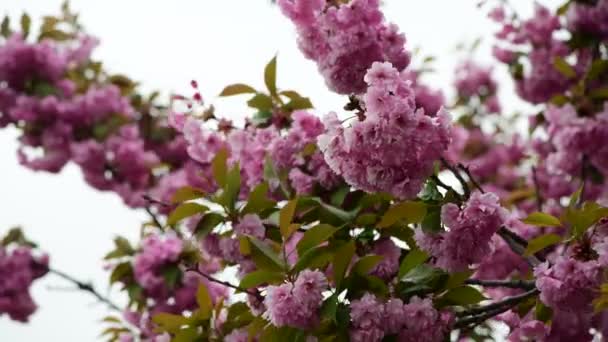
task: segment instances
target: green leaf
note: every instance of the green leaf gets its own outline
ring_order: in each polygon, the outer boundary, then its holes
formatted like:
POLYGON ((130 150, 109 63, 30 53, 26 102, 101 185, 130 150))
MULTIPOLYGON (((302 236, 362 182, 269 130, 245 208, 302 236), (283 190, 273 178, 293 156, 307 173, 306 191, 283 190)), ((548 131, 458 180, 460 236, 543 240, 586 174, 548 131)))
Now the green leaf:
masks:
POLYGON ((254 95, 251 99, 247 101, 248 106, 254 108, 255 108, 261 111, 271 111, 273 106, 272 100, 271 97, 265 94, 257 93, 259 94, 254 95))
POLYGON ((363 257, 358 260, 354 265, 352 271, 357 274, 361 275, 365 275, 372 269, 381 261, 385 258, 380 255, 375 255, 371 254, 363 257))
POLYGON ((235 84, 234 84, 226 86, 222 91, 219 96, 223 97, 237 95, 249 93, 256 93, 256 90, 252 87, 248 85, 239 83, 235 84))
POLYGON ((451 289, 457 287, 461 285, 468 279, 469 279, 474 272, 473 270, 468 270, 466 271, 458 272, 450 274, 445 286, 446 289, 451 289))
POLYGON ((336 321, 336 316, 338 305, 338 293, 335 293, 326 299, 325 299, 321 307, 320 314, 321 318, 328 320, 335 323, 336 321))
POLYGON ((210 318, 213 308, 213 303, 207 288, 204 283, 200 283, 196 295, 196 300, 199 307, 199 312, 202 318, 206 319, 210 318))
POLYGON ((179 330, 171 340, 171 342, 189 342, 196 341, 199 336, 199 335, 198 331, 196 327, 190 327, 188 328, 179 330))
POLYGON ((298 252, 301 256, 305 252, 311 248, 315 247, 323 242, 325 242, 340 228, 337 228, 327 224, 319 224, 307 230, 304 234, 301 240, 298 242, 297 247, 298 252))
POLYGON ((287 203, 284 207, 280 209, 279 214, 279 225, 281 233, 284 238, 288 238, 290 234, 288 234, 289 228, 295 214, 296 208, 298 202, 297 198, 287 202, 287 203))
POLYGON ((213 175, 218 185, 223 188, 226 184, 226 181, 228 169, 227 165, 228 151, 223 148, 216 154, 212 161, 212 169, 213 175))
POLYGON ((226 177, 226 182, 218 203, 225 205, 230 210, 234 210, 237 199, 240 192, 241 182, 240 167, 238 161, 228 173, 226 177))
POLYGON ((260 269, 274 271, 284 271, 286 266, 283 260, 279 256, 272 248, 272 247, 254 237, 249 238, 251 250, 251 255, 256 265, 260 269))
POLYGON ((540 212, 534 212, 521 221, 524 223, 536 226, 547 227, 558 227, 562 225, 559 219, 549 214, 544 213, 540 212))
POLYGON ((422 230, 427 233, 437 233, 441 231, 441 206, 430 206, 425 217, 424 218, 421 224, 422 230))
POLYGON ((302 110, 305 109, 313 108, 313 104, 311 102, 309 98, 306 98, 302 97, 304 98, 293 99, 289 102, 283 106, 283 110, 288 111, 302 110))
POLYGON ((135 249, 131 246, 130 242, 126 238, 118 236, 114 240, 115 245, 117 250, 121 251, 125 255, 131 255, 135 253, 135 249))
POLYGON ((553 312, 551 308, 543 304, 541 300, 537 300, 535 308, 535 313, 536 319, 542 322, 546 322, 550 321, 553 315, 553 312))
POLYGON ((602 87, 600 88, 594 89, 590 91, 589 96, 592 98, 597 100, 601 100, 608 99, 608 87, 602 87))
POLYGON ((190 320, 186 317, 182 316, 168 313, 158 313, 152 317, 152 321, 158 325, 164 330, 170 332, 176 332, 183 326, 187 325, 190 320))
POLYGON ((23 39, 26 39, 28 36, 30 32, 31 24, 31 19, 28 14, 24 13, 23 14, 20 20, 21 28, 23 36, 23 39))
POLYGON ((224 222, 224 217, 220 214, 212 212, 203 215, 203 217, 199 221, 196 226, 194 232, 197 237, 201 238, 205 236, 221 223, 224 222))
POLYGON ((336 285, 336 289, 341 289, 341 284, 347 269, 350 264, 353 257, 355 253, 355 243, 352 239, 346 243, 338 248, 335 253, 333 259, 333 279, 336 285))
POLYGON ((453 305, 471 305, 476 304, 486 299, 487 299, 480 291, 473 287, 465 285, 448 290, 441 298, 441 300, 453 305))
POLYGON ((185 187, 180 188, 174 192, 174 193, 171 200, 172 203, 178 203, 185 202, 191 200, 200 198, 204 196, 203 192, 195 188, 189 186, 185 186, 185 187))
POLYGON ((592 81, 597 79, 602 75, 607 72, 608 72, 608 60, 607 60, 598 59, 594 60, 588 72, 587 73, 586 77, 588 81, 592 81))
POLYGON ((419 249, 411 249, 401 263, 398 274, 399 278, 403 277, 405 275, 410 271, 419 265, 423 264, 429 257, 427 253, 419 249))
POLYGON ((321 246, 310 249, 300 255, 297 262, 292 269, 293 272, 299 272, 305 269, 322 269, 331 261, 333 256, 333 252, 330 247, 326 246, 321 246))
POLYGON ((251 118, 251 122, 256 126, 264 126, 270 124, 273 115, 271 111, 257 111, 251 118))
POLYGON ((184 219, 204 212, 208 210, 208 207, 202 205, 197 203, 190 202, 186 202, 181 204, 174 209, 169 215, 167 222, 168 225, 174 225, 180 221, 184 219))
POLYGON ((266 283, 273 284, 282 281, 284 277, 282 273, 278 272, 263 270, 258 270, 247 274, 243 277, 239 285, 240 287, 245 289, 254 288, 266 283))
POLYGON ((576 77, 576 72, 573 67, 566 62, 563 58, 559 57, 555 57, 553 62, 554 68, 558 71, 564 76, 568 78, 572 78, 576 77))
MULTIPOLYGON (((350 186, 342 186, 336 190, 331 194, 331 198, 330 201, 331 205, 338 207, 342 206, 343 203, 346 197, 350 192, 350 186)), ((315 147, 317 146, 315 145, 311 145, 315 147)))
POLYGON ((558 235, 554 234, 544 234, 533 239, 528 242, 528 245, 524 253, 524 257, 530 256, 550 246, 561 242, 563 238, 558 235))
POLYGON ((161 272, 166 284, 169 289, 174 289, 180 280, 182 276, 182 273, 180 269, 175 265, 168 265, 170 266, 164 268, 161 272))
POLYGON ((379 228, 385 228, 393 225, 400 221, 403 221, 408 224, 421 222, 424 218, 426 213, 426 206, 423 202, 409 201, 405 201, 391 206, 382 217, 380 221, 376 226, 379 228))
POLYGON ((243 209, 243 214, 252 213, 259 213, 267 209, 271 208, 275 206, 276 202, 268 199, 267 195, 269 190, 268 182, 262 182, 255 187, 249 194, 246 206, 243 209))
POLYGON ((114 267, 110 276, 110 284, 120 281, 124 278, 128 278, 133 275, 133 270, 130 262, 123 262, 114 267))
MULTIPOLYGON (((602 218, 608 216, 608 208, 602 207, 596 203, 587 201, 583 203, 582 208, 578 209, 573 203, 568 207, 562 215, 562 221, 568 223, 572 228, 572 236, 576 238, 580 237, 584 234, 586 230, 602 218)), ((576 198, 580 197, 580 193, 577 192, 573 197, 572 201, 576 198)), ((574 203, 578 203, 577 199, 574 203)))
POLYGON ((10 28, 10 18, 7 16, 6 15, 3 19, 2 23, 0 25, 0 33, 4 38, 8 38, 11 36, 12 32, 12 31, 10 28))
POLYGON ((264 78, 265 84, 271 95, 274 96, 277 94, 276 78, 277 58, 276 56, 271 59, 271 60, 266 66, 264 72, 264 78))

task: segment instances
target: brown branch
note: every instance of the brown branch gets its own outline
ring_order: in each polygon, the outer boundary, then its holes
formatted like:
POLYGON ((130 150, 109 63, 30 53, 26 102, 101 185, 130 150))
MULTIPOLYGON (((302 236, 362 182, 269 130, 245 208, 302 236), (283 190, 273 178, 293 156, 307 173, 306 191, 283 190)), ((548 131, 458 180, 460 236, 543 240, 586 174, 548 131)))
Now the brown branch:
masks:
POLYGON ((537 175, 537 171, 535 167, 533 167, 532 170, 533 181, 535 190, 535 193, 537 208, 539 212, 542 212, 542 209, 544 200, 541 193, 540 188, 540 187, 537 175))
POLYGON ((465 172, 470 181, 474 186, 476 188, 483 194, 485 191, 473 176, 468 166, 466 166, 462 164, 458 164, 458 168, 459 168, 465 172))
POLYGON ((463 187, 464 195, 465 199, 469 199, 471 192, 468 184, 457 169, 448 162, 445 158, 441 158, 440 160, 445 168, 452 172, 462 186, 463 187))
POLYGON ((536 286, 533 281, 519 280, 491 280, 473 279, 469 279, 464 282, 470 285, 479 285, 485 287, 502 287, 528 290, 532 289, 536 286))
POLYGON ((535 288, 521 294, 508 297, 506 297, 502 300, 480 307, 467 310, 460 314, 461 318, 457 320, 454 326, 456 328, 462 328, 467 327, 472 324, 476 325, 481 323, 488 319, 508 310, 531 297, 535 296, 540 292, 535 288))

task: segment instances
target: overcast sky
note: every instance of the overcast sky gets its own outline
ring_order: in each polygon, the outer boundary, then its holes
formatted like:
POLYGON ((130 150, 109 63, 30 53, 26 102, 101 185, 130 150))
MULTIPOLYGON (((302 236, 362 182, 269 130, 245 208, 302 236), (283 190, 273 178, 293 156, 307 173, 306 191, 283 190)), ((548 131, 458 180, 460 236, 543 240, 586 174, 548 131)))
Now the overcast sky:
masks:
MULTIPOLYGON (((215 104, 220 115, 230 118, 241 118, 249 112, 240 99, 219 99, 215 96, 229 83, 242 82, 261 88, 263 67, 278 52, 278 86, 284 88, 294 89, 311 98, 318 114, 342 108, 346 100, 342 97, 329 93, 313 62, 305 60, 296 48, 294 28, 268 0, 182 0, 178 1, 72 0, 72 7, 81 14, 81 20, 88 32, 100 38, 101 44, 94 54, 110 71, 126 74, 143 84, 145 90, 188 92, 190 79, 198 80, 205 100, 215 104)), ((0 131, 0 236, 12 226, 22 225, 29 237, 50 252, 52 265, 83 280, 92 280, 102 292, 108 291, 107 274, 102 269, 102 256, 112 248, 112 237, 118 234, 134 238, 142 221, 146 219, 145 213, 127 209, 115 195, 94 191, 85 184, 78 169, 71 164, 58 175, 31 172, 19 166, 15 155, 17 132, 11 128, 0 131)), ((385 14, 406 33, 409 48, 421 46, 423 55, 436 55, 437 74, 430 78, 431 84, 447 90, 451 81, 453 66, 464 57, 454 51, 459 42, 472 43, 478 36, 490 40, 495 27, 476 6, 474 0, 385 0, 385 14)), ((0 316, 0 341, 20 342, 39 341, 95 341, 102 330, 99 321, 107 311, 87 294, 69 290, 69 284, 51 275, 34 285, 33 296, 40 307, 27 325, 12 322, 0 316)), ((24 10, 34 19, 58 12, 61 0, 3 0, 0 11, 17 18, 24 10)), ((512 86, 508 85, 501 90, 506 109, 518 109, 518 102, 512 94, 512 86)), ((512 0, 525 13, 531 13, 532 1, 512 0)), ((476 55, 478 60, 491 62, 486 43, 476 55)), ((120 302, 120 295, 114 290, 111 295, 120 302)), ((558 0, 540 1, 554 6, 558 0)))

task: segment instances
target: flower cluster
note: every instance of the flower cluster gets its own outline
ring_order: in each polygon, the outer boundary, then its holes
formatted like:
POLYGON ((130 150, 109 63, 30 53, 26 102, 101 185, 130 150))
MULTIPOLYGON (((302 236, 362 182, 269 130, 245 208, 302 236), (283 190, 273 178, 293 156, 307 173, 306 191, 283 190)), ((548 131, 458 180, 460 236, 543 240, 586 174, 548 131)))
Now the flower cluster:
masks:
POLYGON ((413 297, 408 304, 403 304, 401 299, 393 298, 384 303, 371 294, 367 293, 361 298, 351 303, 351 326, 350 337, 352 341, 381 341, 385 336, 396 335, 399 341, 420 341, 429 342, 442 341, 447 335, 453 322, 453 315, 448 312, 441 312, 436 310, 429 299, 421 299, 417 297, 413 297))
POLYGON ((446 149, 450 140, 449 125, 449 115, 441 110, 434 119, 428 116, 421 110, 416 110, 414 93, 409 82, 393 67, 388 63, 374 63, 365 76, 365 80, 369 86, 363 98, 367 109, 365 120, 353 122, 350 127, 343 127, 334 112, 324 119, 329 132, 319 137, 319 146, 324 153, 326 161, 333 170, 344 178, 347 183, 368 192, 388 192, 399 198, 412 198, 419 192, 422 184, 432 171, 433 163, 440 158, 446 149))
POLYGON ((420 247, 429 252, 435 260, 436 265, 446 270, 453 272, 466 270, 469 265, 476 264, 482 261, 491 251, 491 239, 505 221, 507 217, 507 211, 500 206, 497 196, 491 193, 482 194, 475 191, 462 209, 451 203, 444 205, 441 212, 441 220, 448 227, 449 231, 434 234, 425 233, 420 230, 416 232, 416 240, 420 247))
POLYGON ((37 308, 29 292, 31 286, 34 280, 43 276, 48 272, 48 263, 49 259, 47 255, 35 256, 30 247, 20 246, 16 248, 0 246, 0 315, 7 314, 11 319, 24 322, 28 321, 29 317, 37 308))
POLYGON ((264 303, 267 308, 266 315, 272 324, 278 327, 287 326, 296 327, 304 329, 314 326, 318 321, 318 310, 320 309, 323 297, 322 294, 327 288, 327 281, 325 277, 321 272, 307 270, 300 273, 294 283, 287 283, 277 286, 268 286, 267 293, 264 303))
POLYGON ((354 0, 347 4, 340 4, 334 7, 329 1, 319 0, 310 1, 306 0, 280 0, 278 3, 284 14, 292 20, 297 27, 298 31, 300 48, 306 57, 315 61, 329 88, 334 91, 343 94, 353 93, 358 94, 365 92, 366 86, 363 78, 366 72, 374 62, 389 62, 402 71, 410 63, 410 57, 404 46, 406 41, 405 36, 399 33, 396 25, 386 24, 382 13, 379 8, 380 0, 354 0))

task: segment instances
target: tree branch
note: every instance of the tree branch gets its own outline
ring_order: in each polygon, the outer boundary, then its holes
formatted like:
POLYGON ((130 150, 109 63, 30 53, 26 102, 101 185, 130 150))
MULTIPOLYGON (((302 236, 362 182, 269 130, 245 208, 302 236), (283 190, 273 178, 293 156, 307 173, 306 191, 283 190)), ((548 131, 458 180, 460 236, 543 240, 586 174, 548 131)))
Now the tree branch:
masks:
POLYGON ((469 279, 464 282, 470 285, 478 285, 486 287, 503 287, 521 289, 529 290, 535 287, 534 281, 518 280, 491 280, 473 279, 469 279))
POLYGON ((461 313, 461 318, 457 320, 454 326, 456 328, 463 328, 472 324, 476 325, 488 319, 508 310, 527 299, 539 294, 539 289, 533 289, 518 295, 507 297, 500 301, 476 308, 467 310, 461 313))
POLYGON ((445 158, 441 158, 440 160, 445 168, 452 172, 462 186, 463 187, 464 195, 465 199, 469 199, 471 192, 468 184, 457 169, 448 162, 445 158))
POLYGON ((470 181, 476 189, 477 188, 482 194, 486 192, 476 180, 473 176, 468 166, 466 166, 462 164, 458 164, 458 168, 459 168, 465 172, 470 181))
POLYGON ((540 188, 537 175, 537 171, 535 167, 533 167, 532 170, 533 181, 535 189, 535 193, 537 208, 539 212, 542 212, 542 209, 544 200, 540 191, 540 188))
POLYGON ((98 299, 99 301, 104 303, 114 310, 119 311, 123 311, 108 298, 100 294, 94 287, 91 283, 88 283, 78 280, 71 276, 61 271, 52 268, 48 268, 49 273, 53 274, 76 285, 77 289, 88 292, 98 299))

